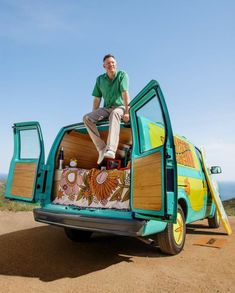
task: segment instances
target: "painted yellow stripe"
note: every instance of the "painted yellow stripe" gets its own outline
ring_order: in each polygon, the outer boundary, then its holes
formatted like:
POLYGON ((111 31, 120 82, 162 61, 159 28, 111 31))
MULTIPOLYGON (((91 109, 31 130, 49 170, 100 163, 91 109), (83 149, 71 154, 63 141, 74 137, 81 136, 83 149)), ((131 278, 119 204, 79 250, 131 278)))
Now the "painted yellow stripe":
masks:
POLYGON ((197 211, 201 210, 204 206, 204 198, 207 194, 207 188, 205 183, 203 187, 203 183, 202 179, 200 179, 184 176, 178 176, 178 185, 184 189, 187 195, 190 202, 191 208, 195 211, 197 211))

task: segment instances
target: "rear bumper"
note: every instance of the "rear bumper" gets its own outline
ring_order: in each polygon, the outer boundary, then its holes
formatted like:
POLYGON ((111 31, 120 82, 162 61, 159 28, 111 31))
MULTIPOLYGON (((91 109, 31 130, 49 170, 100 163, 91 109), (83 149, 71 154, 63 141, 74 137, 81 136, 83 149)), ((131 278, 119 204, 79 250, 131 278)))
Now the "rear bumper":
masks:
POLYGON ((61 213, 50 211, 40 208, 34 210, 34 217, 35 221, 41 222, 49 224, 77 229, 109 233, 120 235, 131 236, 141 236, 143 232, 143 229, 146 223, 145 221, 133 219, 133 220, 107 218, 89 217, 81 215, 69 214, 65 213, 61 213))

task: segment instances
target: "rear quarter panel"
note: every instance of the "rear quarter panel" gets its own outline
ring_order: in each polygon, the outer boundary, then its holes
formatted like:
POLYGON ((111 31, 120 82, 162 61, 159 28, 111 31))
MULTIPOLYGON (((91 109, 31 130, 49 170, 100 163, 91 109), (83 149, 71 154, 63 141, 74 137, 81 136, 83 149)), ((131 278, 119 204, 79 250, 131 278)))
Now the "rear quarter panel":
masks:
POLYGON ((186 215, 186 222, 189 223, 201 219, 205 218, 207 215, 210 202, 208 194, 208 190, 206 181, 204 173, 202 169, 201 163, 196 153, 194 145, 184 138, 179 136, 175 136, 174 139, 176 150, 177 169, 178 177, 178 201, 182 203, 184 207, 186 215))

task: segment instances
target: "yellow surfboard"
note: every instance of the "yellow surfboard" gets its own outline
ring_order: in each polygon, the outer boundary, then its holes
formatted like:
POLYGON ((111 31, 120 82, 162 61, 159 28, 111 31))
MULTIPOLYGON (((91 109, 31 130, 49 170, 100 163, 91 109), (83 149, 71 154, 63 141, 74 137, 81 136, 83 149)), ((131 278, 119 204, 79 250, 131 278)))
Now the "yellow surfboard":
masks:
POLYGON ((225 211, 217 189, 214 181, 208 169, 207 164, 204 147, 203 149, 203 146, 201 149, 202 158, 202 162, 206 177, 206 178, 210 192, 214 201, 219 215, 226 231, 228 235, 232 234, 232 229, 229 222, 227 215, 225 211))

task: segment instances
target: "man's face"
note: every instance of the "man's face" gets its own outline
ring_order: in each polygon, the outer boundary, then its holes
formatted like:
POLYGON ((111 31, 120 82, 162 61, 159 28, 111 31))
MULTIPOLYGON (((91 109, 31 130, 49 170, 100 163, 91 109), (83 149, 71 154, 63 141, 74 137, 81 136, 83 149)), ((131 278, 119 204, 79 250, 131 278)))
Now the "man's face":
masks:
POLYGON ((112 57, 108 57, 110 58, 106 58, 103 64, 103 66, 105 69, 107 73, 115 73, 116 71, 116 60, 112 57))

